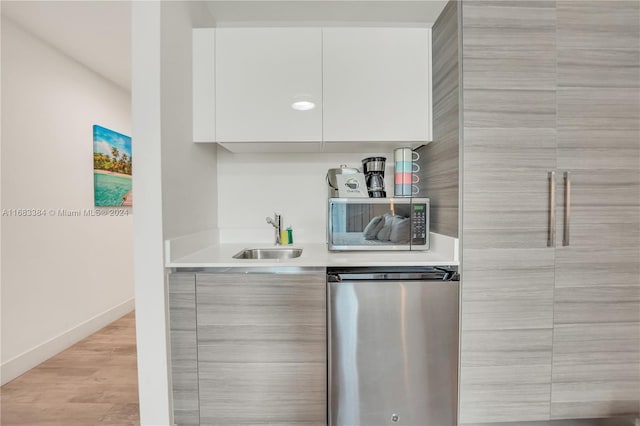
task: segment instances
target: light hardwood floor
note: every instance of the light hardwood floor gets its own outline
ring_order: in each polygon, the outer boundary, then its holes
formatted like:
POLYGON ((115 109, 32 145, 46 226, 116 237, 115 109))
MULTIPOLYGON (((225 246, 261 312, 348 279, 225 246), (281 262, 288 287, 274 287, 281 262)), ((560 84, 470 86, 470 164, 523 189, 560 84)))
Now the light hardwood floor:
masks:
POLYGON ((132 312, 2 387, 0 391, 1 403, 0 422, 3 426, 18 425, 43 426, 72 426, 101 425, 122 426, 139 424, 139 415, 135 326, 135 314, 132 312))

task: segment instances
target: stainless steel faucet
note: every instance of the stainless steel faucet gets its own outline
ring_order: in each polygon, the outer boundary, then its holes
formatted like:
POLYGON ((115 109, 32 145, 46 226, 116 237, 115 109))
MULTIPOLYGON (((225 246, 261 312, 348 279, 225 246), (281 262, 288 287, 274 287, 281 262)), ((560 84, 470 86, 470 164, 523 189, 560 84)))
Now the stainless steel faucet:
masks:
POLYGON ((275 245, 281 245, 281 236, 282 222, 281 215, 274 212, 274 218, 268 217, 266 218, 266 222, 272 225, 275 229, 275 245))

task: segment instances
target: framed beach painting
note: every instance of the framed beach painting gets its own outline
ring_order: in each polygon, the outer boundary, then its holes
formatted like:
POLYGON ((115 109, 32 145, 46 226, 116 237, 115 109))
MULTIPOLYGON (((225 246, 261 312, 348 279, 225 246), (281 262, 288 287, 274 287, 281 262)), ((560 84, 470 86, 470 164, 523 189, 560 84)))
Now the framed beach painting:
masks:
POLYGON ((130 137, 95 124, 93 128, 94 158, 94 194, 95 206, 132 206, 132 174, 131 141, 130 137))

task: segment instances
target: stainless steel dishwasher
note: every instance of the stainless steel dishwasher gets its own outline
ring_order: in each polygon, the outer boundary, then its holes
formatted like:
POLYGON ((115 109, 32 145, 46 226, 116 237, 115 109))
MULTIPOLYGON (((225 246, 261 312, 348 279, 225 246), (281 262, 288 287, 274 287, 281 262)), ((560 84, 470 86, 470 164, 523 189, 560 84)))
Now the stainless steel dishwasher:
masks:
POLYGON ((329 268, 327 272, 329 356, 328 389, 330 426, 373 426, 382 425, 443 426, 456 424, 457 398, 459 280, 455 267, 377 268, 329 268))

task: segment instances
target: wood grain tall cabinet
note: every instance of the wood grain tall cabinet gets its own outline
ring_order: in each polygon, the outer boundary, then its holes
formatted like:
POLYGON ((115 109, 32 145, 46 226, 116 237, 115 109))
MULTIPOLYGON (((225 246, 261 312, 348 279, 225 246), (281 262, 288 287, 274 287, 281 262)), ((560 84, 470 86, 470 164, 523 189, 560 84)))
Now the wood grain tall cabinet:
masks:
POLYGON ((460 47, 462 194, 462 319, 459 420, 461 424, 596 417, 638 413, 640 396, 640 227, 639 50, 639 3, 635 1, 534 1, 502 2, 475 0, 458 3, 462 40, 460 47))
POLYGON ((640 1, 557 1, 557 149, 559 231, 570 231, 564 238, 561 232, 555 252, 555 278, 551 418, 597 417, 640 412, 640 112, 640 1), (570 196, 568 200, 564 197, 565 172, 569 172, 570 196), (566 201, 570 206, 569 225, 563 223, 566 201))
POLYGON ((555 2, 510 2, 471 1, 462 3, 463 164, 462 209, 463 272, 460 423, 539 420, 549 418, 553 326, 554 248, 548 246, 549 188, 548 173, 556 168, 556 70, 555 66, 556 34, 555 2))

